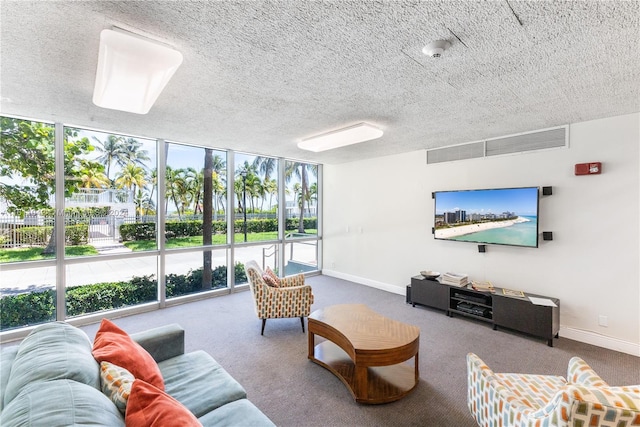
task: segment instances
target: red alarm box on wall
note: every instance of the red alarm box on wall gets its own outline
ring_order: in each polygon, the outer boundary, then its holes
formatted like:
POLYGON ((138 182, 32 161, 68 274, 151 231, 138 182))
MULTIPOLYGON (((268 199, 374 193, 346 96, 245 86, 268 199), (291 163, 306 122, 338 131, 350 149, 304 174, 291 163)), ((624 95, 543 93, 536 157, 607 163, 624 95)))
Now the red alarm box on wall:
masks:
POLYGON ((602 169, 601 162, 592 162, 588 163, 575 164, 575 175, 587 175, 600 174, 602 169))

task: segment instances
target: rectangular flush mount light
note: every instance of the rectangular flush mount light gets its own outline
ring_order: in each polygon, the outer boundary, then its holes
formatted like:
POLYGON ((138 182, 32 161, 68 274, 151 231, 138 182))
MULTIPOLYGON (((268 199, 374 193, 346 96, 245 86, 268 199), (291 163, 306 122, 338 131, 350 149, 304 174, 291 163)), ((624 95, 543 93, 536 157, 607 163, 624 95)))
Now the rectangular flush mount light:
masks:
POLYGON ((102 30, 100 37, 100 44, 97 71, 93 99, 95 105, 106 108, 141 114, 147 114, 157 98, 183 61, 183 57, 181 53, 169 47, 148 39, 129 33, 111 30, 102 30))
POLYGON ((383 135, 383 131, 367 123, 360 123, 355 125, 329 132, 306 139, 298 143, 299 148, 315 152, 319 152, 379 138, 383 135))

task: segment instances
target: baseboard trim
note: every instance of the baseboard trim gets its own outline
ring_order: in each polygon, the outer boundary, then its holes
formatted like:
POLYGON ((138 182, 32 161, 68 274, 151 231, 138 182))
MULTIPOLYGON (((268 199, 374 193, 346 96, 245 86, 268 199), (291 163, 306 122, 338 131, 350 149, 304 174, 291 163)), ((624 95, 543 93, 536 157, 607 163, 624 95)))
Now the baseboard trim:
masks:
POLYGON ((640 357, 640 344, 625 341, 612 337, 605 336, 594 332, 567 327, 561 325, 559 335, 562 337, 589 344, 628 354, 635 356, 640 357))
POLYGON ((323 269, 322 274, 327 276, 334 277, 340 279, 345 280, 364 285, 389 292, 401 295, 404 295, 406 291, 405 287, 400 287, 392 285, 386 283, 364 278, 331 270, 327 270, 323 269))
MULTIPOLYGON (((605 336, 591 331, 582 330, 570 327, 566 327, 561 325, 559 335, 565 338, 628 354, 635 356, 640 357, 640 344, 625 341, 612 337, 605 336)), ((327 270, 323 269, 322 274, 328 276, 333 277, 368 286, 395 294, 404 295, 406 291, 404 287, 400 287, 369 279, 332 270, 327 270)))

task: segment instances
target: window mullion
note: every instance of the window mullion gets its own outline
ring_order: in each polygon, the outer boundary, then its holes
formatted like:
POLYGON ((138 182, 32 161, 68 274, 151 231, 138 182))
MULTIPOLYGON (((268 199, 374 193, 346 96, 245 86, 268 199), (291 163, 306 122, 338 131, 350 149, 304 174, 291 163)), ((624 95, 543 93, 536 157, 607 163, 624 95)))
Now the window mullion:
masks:
POLYGON ((65 253, 65 216, 64 212, 65 204, 65 189, 64 140, 64 124, 55 122, 54 144, 55 148, 54 152, 55 160, 55 190, 54 205, 55 207, 54 220, 55 251, 56 255, 56 320, 60 321, 64 321, 66 317, 66 276, 65 253))

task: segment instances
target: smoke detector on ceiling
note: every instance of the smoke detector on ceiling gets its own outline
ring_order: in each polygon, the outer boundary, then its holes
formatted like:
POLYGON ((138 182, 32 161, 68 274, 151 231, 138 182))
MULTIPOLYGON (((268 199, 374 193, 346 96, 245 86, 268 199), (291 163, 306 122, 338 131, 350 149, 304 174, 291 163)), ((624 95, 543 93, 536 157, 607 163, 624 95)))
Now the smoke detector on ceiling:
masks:
POLYGON ((423 47, 422 52, 426 55, 432 57, 437 58, 441 57, 445 50, 450 47, 451 43, 445 40, 439 40, 432 42, 423 47))

